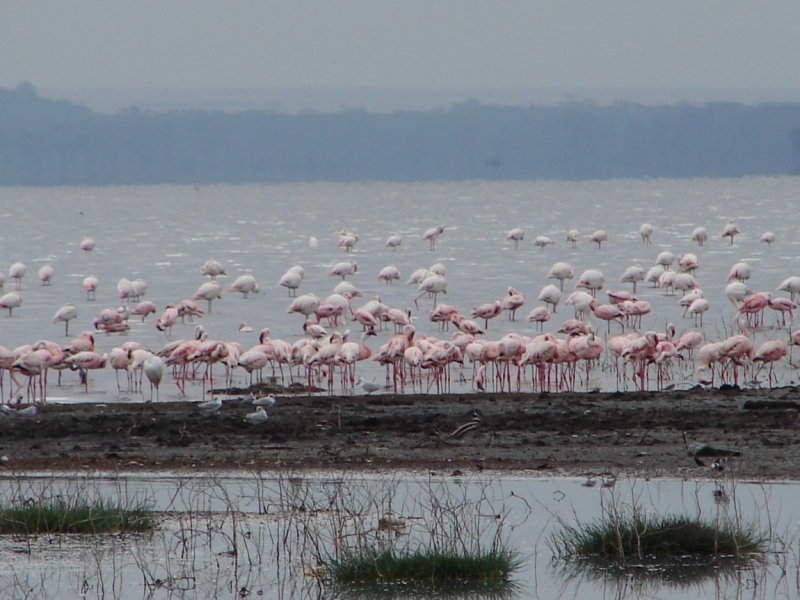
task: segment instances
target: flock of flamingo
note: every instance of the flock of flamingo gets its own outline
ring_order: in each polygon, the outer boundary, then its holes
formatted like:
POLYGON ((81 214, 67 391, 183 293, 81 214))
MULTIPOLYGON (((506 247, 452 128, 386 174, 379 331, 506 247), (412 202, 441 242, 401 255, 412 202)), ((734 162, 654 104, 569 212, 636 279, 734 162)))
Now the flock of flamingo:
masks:
MULTIPOLYGON (((48 372, 75 371, 88 394, 90 371, 112 367, 121 393, 120 371, 124 373, 126 390, 140 392, 145 377, 150 384, 150 399, 159 400, 159 385, 169 374, 184 397, 187 383, 199 380, 204 392, 214 387, 213 372, 218 363, 224 371, 224 388, 231 388, 237 368, 247 372, 251 384, 269 369, 270 376, 298 389, 354 392, 358 386, 365 394, 390 388, 398 392, 449 392, 452 370, 476 390, 576 390, 579 381, 589 390, 592 369, 601 365, 616 372, 617 386, 649 389, 651 380, 662 390, 673 378, 676 363, 690 364, 697 384, 739 383, 742 373, 755 382, 766 367, 771 386, 775 364, 789 354, 789 345, 800 344, 800 332, 790 333, 788 341, 768 340, 755 349, 751 334, 765 327, 765 309, 775 310, 783 326, 793 315, 795 294, 800 293, 800 276, 787 277, 777 288, 789 294, 789 298, 747 288, 752 269, 745 261, 734 264, 728 275, 725 293, 733 305, 732 335, 711 342, 697 329, 710 306, 695 276, 700 264, 697 254, 663 251, 648 270, 631 264, 618 279, 633 289, 607 291, 608 303, 598 303, 597 295, 605 286, 606 278, 598 268, 584 271, 564 301, 575 314, 562 322, 555 333, 543 333, 544 325, 556 316, 566 282, 575 278, 568 262, 555 262, 545 277, 558 281, 544 286, 526 320, 541 333, 511 332, 495 340, 487 338, 491 320, 505 313, 513 323, 526 300, 523 294, 510 286, 503 298, 474 306, 468 315, 454 305, 439 302, 439 296, 447 293, 446 267, 440 263, 413 272, 406 282, 419 292, 413 301, 419 314, 419 301, 427 296, 434 303, 426 318, 437 326, 437 334, 423 333, 412 322, 421 318, 409 309, 388 306, 376 298, 354 307, 362 292, 351 282, 359 267, 353 257, 334 265, 328 276, 342 278, 324 301, 313 294, 297 295, 306 275, 302 266, 291 266, 277 282, 291 297, 287 312, 301 314, 303 335, 293 342, 271 338, 268 327, 258 332, 258 343, 246 350, 240 342, 209 339, 204 325, 195 325, 192 339, 172 339, 173 326, 204 316, 198 302, 206 301, 205 312, 212 313, 213 301, 223 298, 223 287, 216 279, 228 275, 224 264, 210 259, 200 269, 200 275, 209 277, 192 297, 168 304, 153 325, 166 336, 163 347, 155 351, 129 340, 102 355, 95 351, 95 335, 124 335, 130 330, 129 319, 140 316, 142 322, 159 310, 154 302, 142 299, 147 293, 146 281, 122 279, 116 285, 121 307, 100 309, 93 322, 94 329, 64 344, 43 340, 13 349, 0 346, 0 396, 21 402, 24 396, 30 404, 47 399, 48 372), (649 284, 677 298, 686 318, 693 318, 695 327, 677 338, 675 325, 669 323, 663 332, 641 331, 642 317, 652 311, 650 303, 637 297, 637 284, 649 284), (387 369, 385 386, 355 375, 358 362, 372 359, 387 369), (373 350, 367 342, 389 326, 395 330, 388 342, 373 350), (356 342, 347 326, 362 327, 356 342), (10 379, 9 391, 3 390, 6 371, 10 379), (612 336, 612 323, 620 332, 612 336)), ((27 267, 19 261, 7 271, 16 289, 0 297, 0 309, 24 311, 21 290, 27 267)), ((254 275, 246 274, 237 277, 226 291, 247 297, 260 291, 254 275)), ((52 323, 64 323, 66 337, 79 309, 72 303, 57 309, 52 323)), ((343 228, 337 246, 351 256, 359 241, 359 235, 343 228)), ((389 285, 402 277, 392 264, 380 270, 376 279, 389 285)), ((445 226, 425 230, 421 237, 432 251, 445 226)), ((88 301, 93 301, 99 283, 95 276, 82 280, 88 301)), ((514 228, 504 237, 518 249, 525 238, 524 229, 514 228)), ((46 264, 37 274, 41 286, 52 285, 54 269, 46 264)), ((587 238, 600 252, 609 235, 600 229, 587 238)), ((720 234, 732 244, 740 228, 731 220, 720 234)), ((691 240, 702 246, 710 241, 706 228, 697 227, 691 240)), ((649 245, 655 228, 644 223, 639 230, 643 244, 649 245)), ((402 237, 393 234, 384 245, 393 253, 402 246, 402 237)), ((95 240, 86 237, 78 247, 87 254, 95 250, 95 240)), ((583 239, 577 230, 568 231, 565 239, 574 247, 583 239)), ((555 241, 540 235, 532 243, 543 250, 555 241)), ((766 231, 760 241, 772 245, 776 236, 766 231)), ((244 321, 238 331, 253 331, 244 321)), ((0 293, 7 280, 0 272, 0 293)), ((309 247, 319 244, 311 237, 309 247)))

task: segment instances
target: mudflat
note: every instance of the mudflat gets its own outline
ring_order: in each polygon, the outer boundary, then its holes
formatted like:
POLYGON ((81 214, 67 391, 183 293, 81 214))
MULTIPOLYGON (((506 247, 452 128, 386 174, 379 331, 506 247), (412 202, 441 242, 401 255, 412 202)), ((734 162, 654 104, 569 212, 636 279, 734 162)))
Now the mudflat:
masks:
POLYGON ((35 416, 10 415, 0 418, 0 466, 9 471, 166 471, 226 469, 325 468, 368 470, 405 469, 431 470, 441 474, 478 472, 485 469, 558 475, 600 475, 652 477, 710 477, 710 459, 698 466, 693 455, 697 446, 706 445, 742 453, 726 463, 726 471, 747 479, 800 479, 800 388, 745 390, 734 387, 707 390, 698 388, 683 391, 606 393, 528 393, 437 395, 280 396, 264 424, 249 424, 244 417, 255 409, 245 398, 227 398, 219 410, 208 415, 191 402, 44 405, 35 416))

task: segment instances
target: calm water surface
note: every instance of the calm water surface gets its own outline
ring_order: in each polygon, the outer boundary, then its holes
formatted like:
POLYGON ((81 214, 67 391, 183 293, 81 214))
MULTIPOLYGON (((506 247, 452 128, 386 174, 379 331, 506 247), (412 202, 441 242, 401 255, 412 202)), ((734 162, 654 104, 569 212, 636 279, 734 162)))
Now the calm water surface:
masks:
POLYGON ((81 540, 62 536, 0 539, 0 586, 10 594, 2 597, 232 598, 243 589, 250 597, 283 598, 327 597, 307 574, 309 541, 306 530, 319 533, 339 522, 328 499, 339 493, 354 515, 371 529, 388 509, 409 524, 403 535, 426 535, 422 522, 432 497, 444 504, 474 502, 470 515, 486 522, 486 531, 493 531, 494 514, 505 514, 503 533, 511 547, 525 556, 525 564, 515 577, 519 598, 557 599, 562 598, 796 598, 800 594, 797 549, 798 516, 794 509, 798 492, 796 483, 760 484, 734 481, 726 477, 714 482, 618 480, 613 488, 586 487, 583 479, 535 479, 507 476, 456 479, 425 475, 364 476, 329 473, 276 480, 273 474, 253 473, 222 476, 137 475, 111 479, 50 476, 0 480, 0 497, 12 494, 33 497, 86 490, 106 496, 144 499, 159 511, 169 511, 158 530, 152 536, 119 538, 102 535, 81 540), (607 577, 568 576, 554 563, 546 542, 560 519, 570 525, 597 519, 608 506, 628 506, 634 503, 650 513, 701 515, 708 519, 730 517, 752 522, 773 536, 773 548, 763 568, 746 569, 679 584, 639 584, 635 579, 619 582, 607 577), (294 512, 294 522, 282 507, 303 505, 303 512, 294 512))
MULTIPOLYGON (((257 331, 269 326, 273 337, 294 341, 301 337, 302 316, 285 314, 290 298, 276 283, 287 268, 300 263, 307 272, 300 291, 326 298, 340 279, 327 276, 332 265, 349 257, 335 246, 343 226, 361 236, 353 254, 359 269, 352 281, 365 295, 352 301, 355 308, 377 295, 389 306, 414 309, 415 288, 404 283, 413 270, 440 262, 447 266, 448 294, 440 297, 467 315, 476 304, 500 299, 511 285, 525 294, 526 302, 514 324, 503 315, 490 322, 487 338, 496 339, 511 331, 533 335, 525 319, 544 284, 547 271, 555 261, 569 261, 577 278, 566 285, 568 294, 581 272, 592 267, 604 272, 607 290, 631 289, 617 281, 626 267, 637 264, 649 269, 660 251, 695 252, 701 263, 696 276, 711 305, 703 331, 710 342, 730 333, 734 308, 724 295, 728 269, 742 259, 753 266, 752 290, 772 292, 785 277, 800 274, 797 198, 800 188, 799 177, 768 178, 565 182, 477 182, 402 184, 384 183, 227 186, 144 186, 124 187, 0 188, 3 235, 0 244, 0 271, 20 260, 29 267, 22 288, 23 305, 12 318, 0 317, 0 344, 10 348, 44 339, 65 341, 63 324, 50 324, 55 311, 66 302, 76 303, 80 311, 69 332, 88 331, 98 310, 119 305, 115 285, 120 278, 143 278, 158 309, 191 296, 206 279, 198 273, 206 259, 221 260, 230 276, 220 280, 225 290, 239 274, 253 273, 262 292, 249 300, 227 293, 201 321, 212 338, 241 342, 245 349, 256 343, 256 333, 240 334, 237 326, 244 320, 257 331), (380 268, 392 264, 398 267, 403 278, 390 287, 375 280, 380 268), (742 232, 732 247, 719 235, 726 221, 737 218, 742 232), (432 253, 420 238, 425 229, 439 225, 447 227, 432 253), (96 302, 88 302, 80 282, 91 273, 100 279, 96 302), (518 252, 503 237, 512 227, 523 227, 527 236, 518 252), (39 286, 36 272, 47 263, 57 271, 51 287, 39 286), (609 241, 600 251, 585 238, 599 227, 608 231, 609 241), (708 229, 710 241, 703 249, 690 241, 692 229, 701 225, 708 229), (637 230, 646 221, 654 226, 653 246, 643 246, 637 230), (579 228, 583 239, 575 250, 563 238, 569 229, 579 228), (401 234, 404 243, 395 254, 383 246, 391 234, 401 234), (77 249, 84 236, 94 236, 98 247, 89 255, 77 249), (541 250, 532 245, 536 235, 547 235, 558 243, 541 250), (762 232, 772 230, 778 239, 771 247, 758 242, 762 232), (320 240, 317 248, 308 247, 311 235, 320 240)), ((58 402, 140 400, 142 395, 118 392, 112 369, 91 373, 88 397, 73 374, 66 374, 61 388, 50 379, 49 398, 58 402)), ((192 325, 177 325, 169 338, 155 329, 152 314, 144 324, 132 317, 127 337, 96 335, 98 352, 104 353, 126 340, 135 340, 155 351, 170 339, 191 338, 192 325)), ((668 322, 676 323, 679 334, 693 325, 673 298, 640 284, 639 296, 654 306, 641 329, 663 331, 668 322)), ((424 297, 414 323, 420 333, 437 336, 437 327, 426 319, 433 302, 424 297)), ((618 386, 614 376, 596 369, 590 381, 577 385, 612 390, 618 386)), ((384 370, 369 360, 357 366, 368 379, 383 381, 384 370)), ((555 332, 572 311, 562 303, 544 331, 555 332)), ((471 369, 468 365, 462 382, 454 375, 453 392, 471 390, 471 369)), ((755 340, 789 339, 786 328, 760 332, 755 340)), ((161 400, 181 398, 171 378, 162 385, 161 400)), ((779 382, 785 386, 797 379, 794 368, 779 369, 779 382)), ((674 383, 691 382, 691 365, 676 370, 674 383)), ((385 330, 370 342, 374 350, 393 334, 385 330)), ((188 386, 187 397, 200 399, 201 386, 188 386)), ((774 325, 777 319, 768 311, 766 325, 774 325)), ((246 383, 246 374, 239 369, 237 383, 246 383)), ((4 291, 14 289, 9 279, 4 291)), ((605 333, 605 322, 595 328, 605 333)), ((361 328, 350 322, 353 333, 361 328)))

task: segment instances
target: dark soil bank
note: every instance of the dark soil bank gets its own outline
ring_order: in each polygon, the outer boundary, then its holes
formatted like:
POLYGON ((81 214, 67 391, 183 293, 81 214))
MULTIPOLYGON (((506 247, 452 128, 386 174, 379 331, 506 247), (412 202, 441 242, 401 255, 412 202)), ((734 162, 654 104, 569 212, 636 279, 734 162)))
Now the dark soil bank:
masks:
POLYGON ((252 425, 243 420, 254 408, 244 400, 230 399, 214 414, 204 414, 192 403, 47 405, 34 418, 15 415, 0 418, 0 452, 7 470, 178 470, 300 468, 427 469, 446 474, 458 469, 465 473, 488 469, 579 475, 606 473, 620 475, 696 477, 712 473, 696 464, 691 452, 698 443, 740 451, 742 455, 729 461, 727 470, 741 477, 761 479, 800 479, 800 448, 797 437, 800 391, 797 387, 772 390, 726 389, 651 393, 478 394, 437 396, 388 395, 344 397, 281 397, 264 424, 252 425))

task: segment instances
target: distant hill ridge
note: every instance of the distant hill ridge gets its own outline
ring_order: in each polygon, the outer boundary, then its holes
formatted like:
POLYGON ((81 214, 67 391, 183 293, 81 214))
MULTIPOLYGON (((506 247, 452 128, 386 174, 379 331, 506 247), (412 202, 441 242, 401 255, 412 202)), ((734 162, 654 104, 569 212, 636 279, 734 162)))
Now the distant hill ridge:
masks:
POLYGON ((131 109, 105 116, 71 103, 40 98, 29 83, 11 90, 0 88, 0 185, 255 183, 380 180, 386 181, 564 179, 592 179, 658 177, 730 177, 800 173, 800 103, 745 105, 733 103, 683 104, 656 107, 622 102, 604 108, 589 102, 571 102, 549 107, 507 107, 468 102, 443 110, 381 114, 352 110, 329 114, 310 112, 291 115, 269 112, 174 111, 156 112, 131 109))

